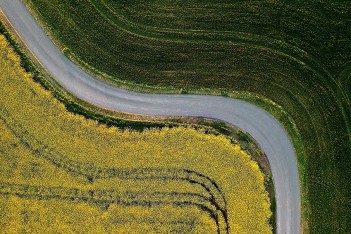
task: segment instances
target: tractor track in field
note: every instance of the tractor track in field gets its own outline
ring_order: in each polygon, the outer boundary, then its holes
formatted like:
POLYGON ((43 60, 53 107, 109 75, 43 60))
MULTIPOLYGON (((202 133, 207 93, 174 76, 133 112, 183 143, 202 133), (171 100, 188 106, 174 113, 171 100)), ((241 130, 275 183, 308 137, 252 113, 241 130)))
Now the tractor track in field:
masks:
POLYGON ((187 207, 192 206, 208 214, 216 224, 218 233, 228 233, 225 227, 221 227, 220 218, 216 208, 207 197, 194 193, 161 192, 155 192, 148 194, 144 192, 140 193, 136 192, 128 192, 122 193, 112 190, 91 190, 93 189, 86 190, 75 188, 67 188, 59 186, 51 186, 47 187, 43 186, 38 186, 23 184, 10 184, 1 182, 0 187, 0 195, 7 196, 15 196, 26 199, 47 200, 57 200, 90 203, 101 207, 107 210, 111 204, 117 204, 123 206, 130 206, 153 207, 165 205, 172 205, 176 207, 187 207))
MULTIPOLYGON (((86 179, 89 183, 93 184, 95 180, 115 178, 123 180, 146 181, 154 180, 159 181, 165 181, 169 180, 176 181, 184 181, 191 184, 199 185, 208 193, 208 197, 195 193, 190 197, 202 198, 203 201, 209 202, 212 207, 208 207, 205 203, 194 202, 190 200, 186 201, 175 201, 171 204, 180 206, 185 204, 190 205, 196 205, 206 211, 210 212, 211 216, 215 221, 220 234, 223 229, 225 233, 229 233, 229 228, 227 207, 227 203, 224 195, 221 189, 214 180, 207 176, 195 171, 189 169, 173 168, 104 168, 78 162, 68 159, 63 155, 56 152, 47 145, 37 139, 32 135, 20 124, 12 118, 5 108, 0 105, 0 118, 8 129, 14 134, 23 146, 31 151, 33 155, 44 160, 58 168, 74 176, 79 175, 86 179), (220 216, 224 222, 224 227, 221 227, 220 216), (11 124, 8 123, 10 120, 11 124)), ((9 194, 13 194, 24 197, 27 196, 32 197, 29 192, 17 193, 10 192, 9 194)), ((143 202, 137 199, 129 204, 130 206, 143 204, 148 202, 143 202)), ((164 203, 160 199, 149 202, 150 205, 159 205, 164 203)), ((77 197, 78 200, 89 201, 94 198, 81 198, 77 197)), ((108 193, 112 191, 107 190, 104 192, 108 193)), ((124 204, 122 201, 117 204, 124 204)), ((68 200, 73 197, 67 197, 68 200)), ((161 193, 166 196, 168 194, 161 193)), ((117 197, 116 193, 114 196, 117 197)), ((37 197, 39 196, 37 192, 37 197)))

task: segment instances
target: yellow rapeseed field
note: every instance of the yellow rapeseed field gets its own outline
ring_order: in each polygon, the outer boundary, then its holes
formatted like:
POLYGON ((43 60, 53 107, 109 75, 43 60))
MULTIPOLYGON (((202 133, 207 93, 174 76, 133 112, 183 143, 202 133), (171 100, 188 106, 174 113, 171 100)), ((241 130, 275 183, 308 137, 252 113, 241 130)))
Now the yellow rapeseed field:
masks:
POLYGON ((268 195, 264 187, 264 179, 257 164, 237 145, 233 145, 226 137, 207 134, 193 129, 181 127, 146 130, 142 132, 123 131, 114 127, 107 127, 69 112, 51 94, 32 80, 31 74, 26 73, 20 66, 20 60, 4 37, 0 34, 0 209, 0 229, 2 233, 172 233, 226 233, 272 233, 268 222, 271 215, 268 195))

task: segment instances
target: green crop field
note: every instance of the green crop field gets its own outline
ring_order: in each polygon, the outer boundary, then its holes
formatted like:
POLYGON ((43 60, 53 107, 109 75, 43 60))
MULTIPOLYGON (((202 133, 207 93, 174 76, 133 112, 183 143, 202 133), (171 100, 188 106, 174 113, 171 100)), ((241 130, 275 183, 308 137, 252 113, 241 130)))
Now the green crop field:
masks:
MULTIPOLYGON (((303 197, 303 230, 312 233, 349 233, 351 216, 351 171, 351 145, 350 138, 351 108, 350 104, 351 80, 351 2, 347 1, 208 1, 204 0, 178 1, 60 0, 26 0, 28 4, 67 53, 84 63, 90 68, 104 73, 113 80, 148 85, 195 89, 208 88, 240 91, 247 92, 272 101, 283 108, 293 121, 298 134, 292 135, 295 144, 298 148, 303 197)), ((291 133, 290 125, 285 123, 291 133)))

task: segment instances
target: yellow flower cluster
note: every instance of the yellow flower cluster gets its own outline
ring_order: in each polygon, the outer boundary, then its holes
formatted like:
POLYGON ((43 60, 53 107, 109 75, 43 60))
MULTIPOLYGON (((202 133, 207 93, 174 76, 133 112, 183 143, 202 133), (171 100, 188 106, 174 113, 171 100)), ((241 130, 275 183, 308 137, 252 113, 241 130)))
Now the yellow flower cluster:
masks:
POLYGON ((141 133, 103 126, 96 122, 71 113, 38 84, 32 81, 31 76, 20 67, 20 60, 2 35, 0 35, 0 211, 0 229, 4 233, 26 232, 31 233, 164 233, 168 232, 185 233, 226 233, 272 233, 268 221, 271 215, 268 196, 265 190, 263 177, 256 163, 237 145, 233 145, 226 137, 206 134, 196 130, 182 127, 145 130, 141 133))

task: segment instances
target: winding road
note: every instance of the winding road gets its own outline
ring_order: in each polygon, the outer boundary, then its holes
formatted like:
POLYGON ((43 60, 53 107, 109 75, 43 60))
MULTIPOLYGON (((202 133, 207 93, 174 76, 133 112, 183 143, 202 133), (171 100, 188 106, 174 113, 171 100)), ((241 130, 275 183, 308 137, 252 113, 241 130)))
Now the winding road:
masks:
POLYGON ((22 39, 38 60, 56 80, 60 85, 79 98, 100 107, 123 112, 163 116, 191 116, 211 118, 221 120, 237 126, 252 136, 266 154, 269 160, 274 181, 277 213, 277 234, 289 233, 293 234, 300 233, 300 189, 296 155, 290 139, 285 130, 279 122, 267 112, 258 107, 244 101, 217 96, 197 95, 162 95, 144 94, 127 91, 104 83, 96 79, 82 70, 63 55, 59 49, 55 46, 20 0, 0 0, 0 7, 4 14, 22 39))

